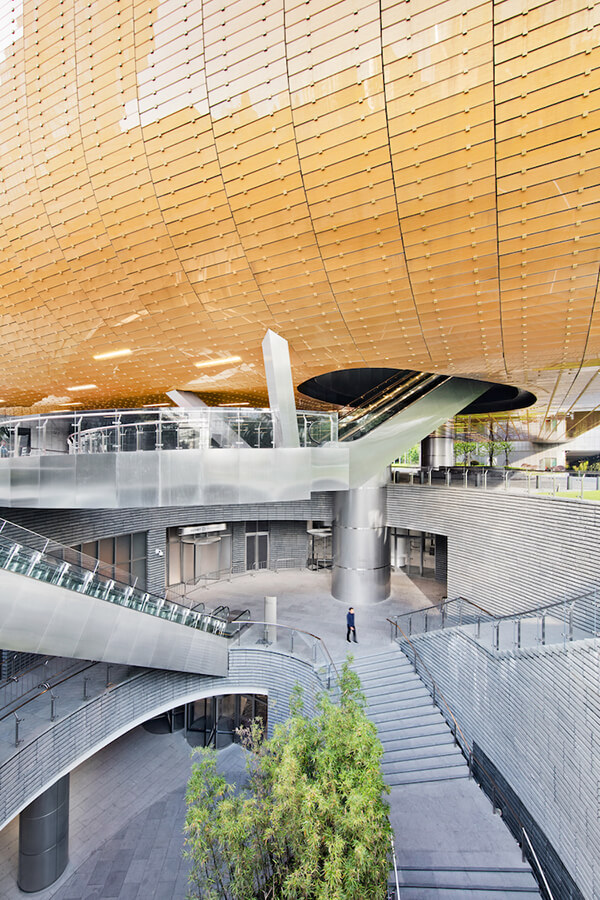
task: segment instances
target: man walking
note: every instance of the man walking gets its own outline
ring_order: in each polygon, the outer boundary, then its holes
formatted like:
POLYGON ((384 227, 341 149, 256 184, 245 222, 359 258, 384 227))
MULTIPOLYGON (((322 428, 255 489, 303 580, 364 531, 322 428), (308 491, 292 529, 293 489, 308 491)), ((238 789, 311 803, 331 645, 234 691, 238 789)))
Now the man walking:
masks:
POLYGON ((354 641, 357 643, 355 623, 355 619, 354 608, 350 606, 347 616, 347 640, 349 643, 351 639, 350 636, 352 633, 354 641))

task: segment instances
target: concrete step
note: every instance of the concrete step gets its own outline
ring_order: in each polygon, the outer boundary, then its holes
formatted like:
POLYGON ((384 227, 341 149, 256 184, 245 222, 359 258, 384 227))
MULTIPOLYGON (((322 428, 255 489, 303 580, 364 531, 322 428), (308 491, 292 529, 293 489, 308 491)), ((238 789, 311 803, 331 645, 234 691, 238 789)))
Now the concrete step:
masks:
POLYGON ((423 682, 414 672, 410 671, 405 673, 401 673, 384 679, 371 682, 369 681, 364 683, 362 689, 363 694, 368 698, 378 696, 382 691, 395 690, 402 690, 418 684, 424 687, 423 682))
POLYGON ((439 760, 442 765, 450 764, 446 761, 453 757, 457 759, 457 764, 465 764, 465 758, 455 745, 451 744, 405 748, 401 747, 397 749, 386 749, 383 759, 383 765, 394 765, 397 763, 428 760, 434 762, 439 760))
POLYGON ((427 756, 402 759, 393 757, 389 760, 385 754, 381 766, 384 775, 388 772, 403 773, 422 771, 432 771, 440 769, 455 769, 464 767, 465 776, 468 776, 468 769, 464 757, 457 751, 450 754, 427 756))
POLYGON ((424 712, 429 708, 436 711, 438 715, 441 715, 435 706, 433 706, 430 696, 426 692, 425 696, 421 695, 411 696, 404 699, 401 705, 399 704, 391 709, 379 709, 373 710, 370 706, 367 710, 368 717, 374 720, 378 717, 391 715, 400 718, 404 718, 404 711, 409 715, 416 710, 421 710, 424 712))
POLYGON ((478 887, 494 891, 502 890, 525 891, 539 894, 539 889, 531 870, 526 867, 519 868, 515 867, 460 867, 456 866, 423 868, 412 866, 399 869, 399 879, 400 887, 419 886, 426 886, 434 888, 448 887, 473 890, 478 887))
POLYGON ((414 673, 414 668, 408 663, 396 660, 383 660, 362 669, 357 669, 353 664, 352 668, 360 678, 363 688, 370 683, 371 679, 378 679, 382 676, 387 676, 391 679, 398 677, 404 677, 414 673))
POLYGON ((428 733, 426 729, 435 727, 442 730, 449 730, 447 724, 437 709, 433 708, 422 710, 419 706, 406 711, 406 715, 396 714, 392 717, 384 714, 376 717, 371 715, 368 716, 377 726, 379 732, 392 730, 399 733, 412 731, 414 733, 422 729, 423 734, 428 733))
POLYGON ((382 765, 384 780, 390 787, 421 783, 428 783, 440 781, 468 779, 468 771, 466 766, 462 767, 433 768, 410 772, 386 771, 385 766, 382 765))
POLYGON ((482 885, 468 888, 434 887, 429 886, 421 887, 401 887, 401 900, 528 900, 541 897, 539 890, 501 889, 489 889, 482 885))
POLYGON ((411 685, 405 689, 387 693, 379 699, 374 698, 370 700, 367 706, 367 710, 368 714, 384 708, 402 708, 408 700, 420 699, 424 705, 433 706, 432 698, 425 688, 421 685, 411 685))
MULTIPOLYGON (((405 666, 412 667, 412 665, 404 654, 398 649, 392 649, 378 654, 373 654, 364 656, 356 657, 352 663, 351 668, 362 678, 363 674, 379 669, 383 664, 395 664, 403 667, 405 666)), ((345 660, 336 661, 336 665, 341 666, 345 660)))
POLYGON ((400 736, 396 735, 392 732, 387 732, 383 735, 378 735, 384 749, 385 754, 392 753, 398 750, 407 750, 426 747, 431 748, 454 747, 455 743, 453 738, 448 732, 446 728, 436 733, 424 734, 417 734, 409 736, 400 736))

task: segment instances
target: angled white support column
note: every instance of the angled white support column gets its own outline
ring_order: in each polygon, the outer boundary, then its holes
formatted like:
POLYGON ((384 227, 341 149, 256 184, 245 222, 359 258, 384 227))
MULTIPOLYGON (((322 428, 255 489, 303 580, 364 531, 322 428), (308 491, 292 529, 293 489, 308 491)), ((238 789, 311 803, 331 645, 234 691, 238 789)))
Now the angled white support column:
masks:
POLYGON ((211 438, 218 447, 248 447, 247 442, 238 435, 230 426, 226 417, 219 411, 220 407, 210 407, 192 391, 178 390, 174 389, 165 393, 181 409, 210 409, 210 425, 209 444, 211 438))
POLYGON ((274 447, 298 448, 300 445, 298 431, 294 392, 289 354, 288 342, 273 331, 269 329, 266 334, 262 344, 270 407, 273 415, 274 447))
POLYGON ((174 390, 168 391, 165 393, 173 402, 177 407, 186 409, 207 408, 207 404, 191 391, 172 389, 174 390))

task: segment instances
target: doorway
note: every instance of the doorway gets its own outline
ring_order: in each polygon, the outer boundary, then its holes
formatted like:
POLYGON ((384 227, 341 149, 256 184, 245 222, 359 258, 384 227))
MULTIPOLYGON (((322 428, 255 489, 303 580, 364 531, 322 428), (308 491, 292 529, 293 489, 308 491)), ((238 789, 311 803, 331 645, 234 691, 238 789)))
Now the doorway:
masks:
POLYGON ((246 525, 246 570, 250 571, 262 569, 267 569, 269 565, 269 539, 268 524, 255 521, 248 521, 246 525))

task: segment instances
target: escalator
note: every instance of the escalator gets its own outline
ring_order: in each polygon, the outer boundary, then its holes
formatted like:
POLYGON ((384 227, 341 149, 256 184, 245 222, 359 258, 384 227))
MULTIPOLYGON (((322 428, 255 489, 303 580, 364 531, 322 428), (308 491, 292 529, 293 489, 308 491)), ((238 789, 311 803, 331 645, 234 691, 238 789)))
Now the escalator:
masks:
POLYGON ((339 411, 338 428, 339 446, 347 448, 349 468, 348 488, 358 488, 383 471, 393 460, 429 435, 489 389, 489 383, 463 378, 401 370, 380 383, 339 411))
POLYGON ((20 652, 39 653, 212 674, 225 674, 227 650, 227 622, 223 618, 188 608, 127 581, 127 573, 107 572, 102 563, 0 518, 0 647, 20 652))
POLYGON ((450 380, 449 376, 430 374, 403 370, 395 373, 342 409, 338 411, 338 437, 340 441, 349 441, 361 438, 379 426, 385 421, 425 396, 436 388, 450 380))

